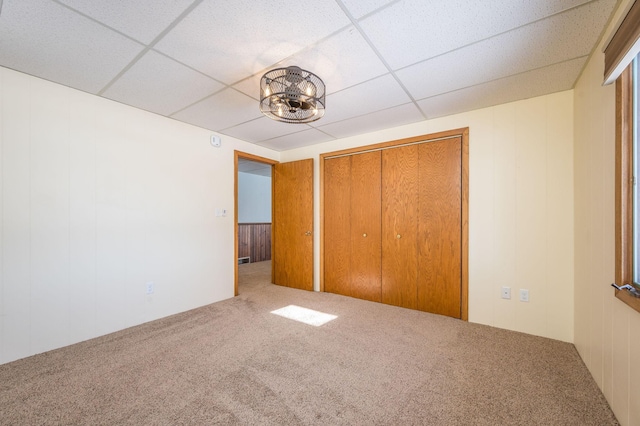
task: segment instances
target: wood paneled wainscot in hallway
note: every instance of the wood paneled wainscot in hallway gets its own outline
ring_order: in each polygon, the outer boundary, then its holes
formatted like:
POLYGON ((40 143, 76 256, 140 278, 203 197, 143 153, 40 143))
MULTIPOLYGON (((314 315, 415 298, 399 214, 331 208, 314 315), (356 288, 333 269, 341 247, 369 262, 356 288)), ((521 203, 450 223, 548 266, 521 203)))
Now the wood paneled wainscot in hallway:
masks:
POLYGON ((246 260, 247 262, 258 262, 271 260, 271 223, 242 223, 238 225, 238 258, 241 264, 246 260))
POLYGON ((326 291, 467 320, 468 204, 468 128, 325 154, 321 156, 322 178, 322 288, 326 291))

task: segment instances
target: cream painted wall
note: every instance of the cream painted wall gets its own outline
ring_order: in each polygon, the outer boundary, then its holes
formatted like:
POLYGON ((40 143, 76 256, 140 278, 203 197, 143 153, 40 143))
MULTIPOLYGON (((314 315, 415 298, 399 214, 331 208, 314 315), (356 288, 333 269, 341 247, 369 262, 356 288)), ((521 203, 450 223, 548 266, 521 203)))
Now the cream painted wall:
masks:
POLYGON ((0 364, 211 303, 233 296, 233 163, 234 149, 278 160, 277 152, 224 136, 221 149, 208 144, 211 132, 0 67, 0 364), (227 217, 214 217, 215 208, 227 208, 227 217), (146 295, 146 282, 155 282, 155 293, 146 295))
POLYGON ((574 251, 573 236, 573 91, 567 91, 479 110, 285 152, 281 153, 281 162, 313 157, 315 161, 315 286, 319 289, 319 154, 337 150, 463 127, 470 127, 469 280, 469 321, 572 342, 573 338, 574 251), (501 286, 511 286, 512 300, 500 299, 501 286), (530 289, 530 303, 518 300, 519 289, 530 289))
MULTIPOLYGON (((602 87, 604 60, 601 43, 594 53, 576 86, 574 95, 575 115, 575 343, 579 353, 605 395, 615 414, 622 425, 640 425, 640 370, 637 366, 640 355, 640 314, 615 298, 613 289, 609 285, 615 280, 614 189, 615 153, 615 85, 602 87)), ((612 22, 616 23, 629 5, 630 1, 623 1, 612 22)), ((605 40, 612 31, 611 26, 605 35, 605 40)))

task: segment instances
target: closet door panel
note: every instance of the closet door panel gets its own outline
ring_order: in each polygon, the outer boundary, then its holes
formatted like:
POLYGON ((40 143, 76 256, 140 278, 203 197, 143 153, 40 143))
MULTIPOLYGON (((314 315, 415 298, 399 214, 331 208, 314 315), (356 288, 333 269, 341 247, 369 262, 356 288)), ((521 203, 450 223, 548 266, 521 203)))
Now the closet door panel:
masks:
POLYGON ((453 138, 419 145, 419 223, 418 232, 420 240, 419 247, 418 309, 457 318, 461 318, 461 200, 461 138, 453 138))
POLYGON ((337 158, 325 160, 324 167, 324 226, 324 291, 350 296, 350 262, 351 242, 350 235, 351 175, 351 157, 346 156, 337 158))
POLYGON ((382 302, 413 309, 417 308, 418 248, 418 238, 417 234, 418 226, 418 145, 410 145, 382 151, 382 302))
POLYGON ((381 151, 375 151, 351 156, 351 201, 350 205, 351 215, 351 249, 350 253, 351 265, 351 296, 372 301, 381 301, 381 163, 381 151))

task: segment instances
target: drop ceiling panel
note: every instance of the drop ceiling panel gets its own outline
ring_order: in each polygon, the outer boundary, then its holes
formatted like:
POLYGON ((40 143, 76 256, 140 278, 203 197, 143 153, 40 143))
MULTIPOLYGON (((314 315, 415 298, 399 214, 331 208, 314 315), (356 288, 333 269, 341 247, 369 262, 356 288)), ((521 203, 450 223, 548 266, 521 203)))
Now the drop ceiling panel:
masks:
POLYGON ((575 76, 584 66, 586 62, 586 57, 561 63, 483 84, 432 97, 419 101, 418 104, 429 118, 433 118, 486 107, 561 91, 571 86, 575 76))
POLYGON ((235 90, 229 88, 220 92, 182 110, 172 115, 173 118, 193 124, 211 130, 218 131, 252 120, 261 116, 257 102, 243 94, 235 90))
POLYGON ((393 69, 397 69, 453 50, 581 4, 587 0, 563 0, 551 2, 547 0, 494 0, 489 2, 483 1, 441 1, 407 0, 392 5, 362 20, 360 24, 362 28, 393 69))
POLYGON ((254 74, 318 41, 350 23, 337 4, 333 2, 306 0, 271 0, 266 7, 258 8, 254 0, 206 0, 190 14, 156 45, 156 49, 227 84, 231 84, 254 74))
POLYGON ((252 0, 141 0, 137 1, 61 0, 0 0, 0 66, 7 67, 248 141, 282 150, 387 128, 434 117, 530 97, 571 88, 610 17, 617 0, 496 0, 489 1, 387 0, 273 0, 265 3, 252 0), (259 77, 271 68, 296 64, 319 75, 327 85, 326 115, 320 120, 306 125, 280 124, 261 115, 258 108, 259 77))
POLYGON ((391 3, 396 3, 400 0, 370 0, 366 1, 356 0, 340 0, 344 5, 355 18, 359 18, 380 8, 391 3))
POLYGON ((222 84, 208 77, 154 51, 149 51, 137 62, 104 93, 105 97, 163 115, 169 115, 194 103, 206 96, 225 88, 222 84), (139 84, 142 80, 145 84, 139 84))
POLYGON ((238 162, 238 171, 240 172, 271 177, 272 166, 269 164, 262 163, 244 159, 239 157, 238 162))
POLYGON ((252 171, 251 174, 259 175, 260 176, 271 177, 272 173, 272 169, 270 165, 268 168, 264 168, 259 170, 252 171))
POLYGON ((184 11, 192 4, 194 0, 146 0, 124 1, 84 0, 57 0, 94 19, 143 43, 148 44, 178 17, 184 11))
MULTIPOLYGON (((260 83, 260 79, 263 74, 261 71, 260 73, 256 74, 233 85, 232 87, 237 90, 253 98, 257 103, 260 96, 260 88, 259 90, 260 83)), ((274 67, 270 67, 269 69, 277 68, 280 65, 274 65, 274 67)))
POLYGON ((343 138, 407 124, 413 123, 423 120, 423 116, 414 103, 410 103, 375 112, 358 117, 353 118, 318 127, 322 131, 331 135, 337 138, 343 138))
POLYGON ((330 94, 366 81, 387 73, 387 68, 358 31, 352 26, 320 43, 313 50, 307 50, 283 62, 283 66, 297 65, 314 72, 321 77, 327 86, 327 93, 330 94))
POLYGON ((315 127, 321 126, 338 121, 359 116, 383 109, 399 105, 410 102, 410 99, 406 93, 391 75, 387 74, 356 86, 351 87, 326 97, 326 109, 325 116, 319 120, 310 124, 315 127))
MULTIPOLYGON (((599 36, 592 31, 592 27, 604 27, 611 12, 600 3, 589 4, 555 16, 517 29, 400 70, 396 74, 415 99, 420 99, 451 91, 558 63, 566 60, 589 55, 599 36)), ((570 89, 579 74, 575 74, 572 83, 564 89, 570 89)), ((607 2, 613 5, 615 0, 607 2)))
POLYGON ((315 129, 309 129, 298 132, 257 143, 261 146, 278 151, 284 151, 334 140, 335 138, 320 131, 315 129))
POLYGON ((66 8, 59 4, 49 1, 4 0, 0 17, 0 62, 3 66, 92 93, 97 93, 117 75, 144 48, 140 44, 66 8))
MULTIPOLYGON (((362 36, 352 25, 351 26, 317 44, 313 49, 308 49, 285 60, 273 66, 273 68, 295 65, 312 72, 319 76, 325 83, 329 94, 385 74, 388 70, 362 36)), ((236 85, 234 87, 257 99, 259 95, 259 83, 262 72, 236 85)))
POLYGON ((256 143, 298 132, 309 127, 304 124, 296 124, 277 122, 262 115, 261 118, 235 126, 224 131, 224 134, 249 142, 256 143))

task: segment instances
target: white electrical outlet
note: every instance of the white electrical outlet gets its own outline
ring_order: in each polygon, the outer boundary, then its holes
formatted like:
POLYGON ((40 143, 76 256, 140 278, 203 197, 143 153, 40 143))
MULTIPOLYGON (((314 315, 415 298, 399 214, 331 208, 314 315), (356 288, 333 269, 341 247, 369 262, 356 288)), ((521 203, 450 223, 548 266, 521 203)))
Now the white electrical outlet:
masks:
POLYGON ((520 301, 525 302, 529 302, 529 290, 527 289, 520 289, 520 301))
POLYGON ((511 297, 511 291, 510 287, 502 287, 501 292, 501 297, 504 299, 510 299, 511 297))
POLYGON ((146 294, 152 294, 154 293, 154 289, 155 285, 154 282, 147 282, 146 285, 146 294))

